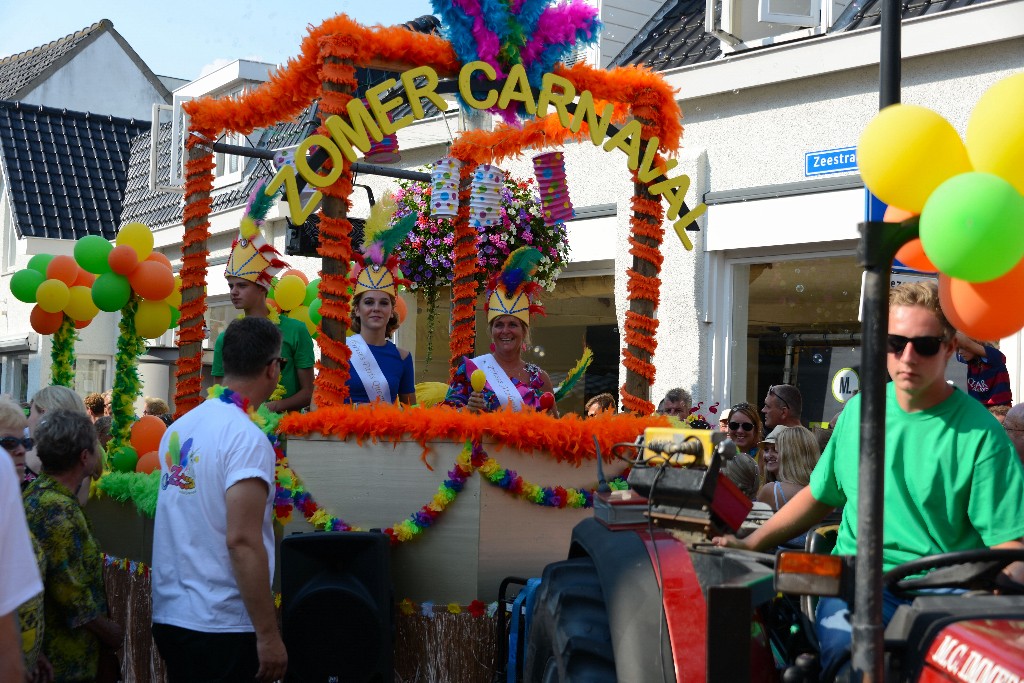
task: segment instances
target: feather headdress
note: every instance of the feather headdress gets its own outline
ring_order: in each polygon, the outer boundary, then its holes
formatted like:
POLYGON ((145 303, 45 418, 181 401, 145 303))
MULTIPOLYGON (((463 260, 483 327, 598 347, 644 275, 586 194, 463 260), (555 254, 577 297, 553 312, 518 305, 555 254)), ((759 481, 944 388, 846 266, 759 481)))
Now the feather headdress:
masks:
POLYGON ((416 214, 411 213, 396 222, 392 222, 398 207, 396 201, 391 193, 387 193, 372 207, 364 229, 364 246, 361 254, 357 254, 355 258, 357 266, 352 278, 355 283, 354 296, 364 291, 385 290, 393 296, 397 296, 397 285, 410 283, 400 275, 398 257, 393 253, 415 226, 416 214))
POLYGON ((569 372, 563 382, 554 390, 554 394, 556 402, 562 400, 572 389, 585 374, 593 359, 593 352, 589 347, 585 347, 583 355, 576 364, 569 372))
POLYGON ((278 199, 279 192, 267 193, 266 188, 269 181, 263 178, 256 186, 250 195, 245 214, 240 222, 239 234, 234 240, 225 271, 225 277, 238 277, 269 289, 274 276, 289 265, 282 259, 280 253, 264 239, 260 229, 267 215, 278 199))
POLYGON ((535 300, 543 288, 532 279, 536 273, 542 257, 541 253, 534 247, 520 247, 509 254, 500 271, 491 276, 487 289, 488 296, 485 308, 488 314, 488 323, 502 315, 513 315, 529 325, 530 313, 544 314, 543 307, 535 300))

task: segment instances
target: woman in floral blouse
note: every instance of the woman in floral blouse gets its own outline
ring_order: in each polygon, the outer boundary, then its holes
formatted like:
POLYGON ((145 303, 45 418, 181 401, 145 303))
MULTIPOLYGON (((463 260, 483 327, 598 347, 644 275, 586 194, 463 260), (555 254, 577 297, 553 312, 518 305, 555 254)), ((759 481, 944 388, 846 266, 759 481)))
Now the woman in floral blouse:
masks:
POLYGON ((42 549, 41 573, 44 585, 44 616, 45 622, 43 651, 52 666, 55 681, 73 683, 96 680, 99 663, 101 642, 114 649, 120 648, 123 638, 123 628, 109 619, 102 574, 103 565, 101 552, 74 492, 85 477, 98 470, 101 465, 93 423, 85 413, 60 409, 46 413, 35 432, 36 452, 42 464, 42 474, 24 490, 23 498, 29 527, 42 549))

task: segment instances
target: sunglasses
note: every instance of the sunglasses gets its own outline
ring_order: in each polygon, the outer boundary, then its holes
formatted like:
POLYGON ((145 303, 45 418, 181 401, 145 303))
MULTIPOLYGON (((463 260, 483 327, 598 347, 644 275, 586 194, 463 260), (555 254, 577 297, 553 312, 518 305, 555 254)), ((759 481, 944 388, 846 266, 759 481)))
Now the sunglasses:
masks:
POLYGON ((728 424, 730 430, 734 431, 738 431, 742 429, 742 431, 749 432, 753 431, 754 427, 753 423, 746 422, 742 423, 734 422, 730 421, 728 424))
POLYGON ((946 341, 944 337, 920 336, 922 337, 909 337, 898 335, 889 334, 887 337, 887 346, 889 353, 893 353, 897 355, 902 355, 908 343, 912 345, 915 352, 919 355, 926 357, 934 356, 940 349, 942 343, 946 341))
POLYGON ((284 357, 275 357, 266 362, 268 366, 272 363, 277 362, 281 371, 282 371, 287 367, 288 359, 284 357))
POLYGON ((21 438, 8 436, 6 437, 0 437, 0 447, 3 447, 6 451, 11 451, 19 445, 23 446, 27 450, 31 450, 34 445, 33 439, 29 437, 21 438))
POLYGON ((787 401, 778 394, 775 390, 776 386, 773 385, 769 387, 768 394, 774 397, 783 403, 787 409, 791 408, 787 401))

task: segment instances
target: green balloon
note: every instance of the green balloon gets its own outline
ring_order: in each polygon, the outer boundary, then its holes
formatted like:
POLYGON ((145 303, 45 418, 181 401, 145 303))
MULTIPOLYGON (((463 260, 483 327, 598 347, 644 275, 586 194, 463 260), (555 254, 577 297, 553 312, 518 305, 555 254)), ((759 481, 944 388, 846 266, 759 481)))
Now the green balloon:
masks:
POLYGON ((95 304, 100 310, 111 312, 120 310, 129 300, 132 290, 127 277, 109 271, 97 277, 92 287, 92 297, 95 304))
POLYGON ((29 261, 27 267, 40 273, 45 276, 46 274, 47 268, 50 262, 54 257, 52 254, 35 254, 29 261))
POLYGON ((306 287, 306 292, 303 305, 311 306, 318 297, 319 291, 320 277, 310 282, 306 287))
POLYGON ((89 273, 100 275, 111 271, 108 261, 108 256, 114 245, 98 235, 88 235, 77 242, 74 248, 74 256, 79 265, 89 273))
POLYGON ((1024 254, 1024 199, 1014 186, 997 175, 979 172, 966 172, 950 178, 934 190, 928 198, 920 217, 920 236, 925 253, 940 271, 951 277, 971 282, 986 282, 1003 276, 1016 266, 1024 254))
POLYGON ((130 446, 125 446, 113 453, 111 460, 111 465, 114 470, 122 472, 135 472, 139 457, 135 449, 130 446))
POLYGON ((24 303, 36 303, 36 291, 39 285, 46 280, 46 276, 35 269, 24 269, 16 272, 11 279, 10 285, 13 296, 24 303))
POLYGON ((181 315, 179 310, 169 305, 171 313, 171 317, 170 321, 169 330, 177 327, 181 315))
POLYGON ((308 314, 311 321, 315 325, 319 326, 322 320, 322 316, 320 310, 322 303, 322 299, 316 298, 313 302, 309 304, 308 314))

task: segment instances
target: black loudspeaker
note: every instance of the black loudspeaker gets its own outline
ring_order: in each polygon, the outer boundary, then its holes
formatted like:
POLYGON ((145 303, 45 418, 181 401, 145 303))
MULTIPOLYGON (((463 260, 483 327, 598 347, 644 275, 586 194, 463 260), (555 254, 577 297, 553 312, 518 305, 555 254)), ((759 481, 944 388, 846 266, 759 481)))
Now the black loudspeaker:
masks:
POLYGON ((287 681, 298 683, 326 683, 332 681, 390 683, 393 679, 393 602, 390 581, 390 550, 388 536, 373 532, 316 532, 290 535, 282 540, 280 547, 283 639, 288 653, 287 681))

